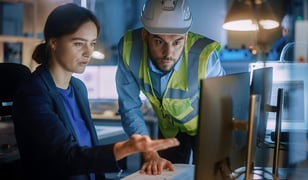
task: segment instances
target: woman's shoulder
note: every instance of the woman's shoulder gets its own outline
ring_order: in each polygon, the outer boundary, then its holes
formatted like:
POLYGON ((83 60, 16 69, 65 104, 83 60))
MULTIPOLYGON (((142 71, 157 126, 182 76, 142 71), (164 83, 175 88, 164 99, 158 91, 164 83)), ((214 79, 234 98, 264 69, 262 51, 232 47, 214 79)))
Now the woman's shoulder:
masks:
POLYGON ((48 69, 43 67, 44 66, 39 66, 32 72, 30 77, 27 81, 20 85, 20 87, 21 91, 26 92, 31 94, 33 93, 40 94, 40 92, 45 93, 55 85, 53 81, 50 73, 48 69))

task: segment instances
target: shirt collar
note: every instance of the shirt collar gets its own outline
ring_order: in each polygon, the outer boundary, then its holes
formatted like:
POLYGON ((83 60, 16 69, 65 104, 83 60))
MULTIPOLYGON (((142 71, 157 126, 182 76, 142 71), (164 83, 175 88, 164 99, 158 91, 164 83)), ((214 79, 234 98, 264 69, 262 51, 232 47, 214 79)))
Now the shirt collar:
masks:
MULTIPOLYGON (((163 74, 164 74, 166 73, 160 70, 155 66, 149 56, 148 58, 149 66, 150 70, 156 73, 163 74)), ((177 61, 175 65, 171 71, 174 70, 174 71, 178 71, 182 62, 182 54, 179 58, 178 63, 177 61)))

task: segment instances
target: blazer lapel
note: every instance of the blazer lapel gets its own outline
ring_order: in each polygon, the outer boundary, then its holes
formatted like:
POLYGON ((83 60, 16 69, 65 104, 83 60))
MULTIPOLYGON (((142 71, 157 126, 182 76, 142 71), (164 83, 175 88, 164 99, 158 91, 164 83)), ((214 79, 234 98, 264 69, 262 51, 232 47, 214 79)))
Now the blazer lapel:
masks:
POLYGON ((51 97, 53 97, 54 100, 57 108, 58 108, 57 110, 59 114, 60 119, 63 120, 63 123, 66 128, 73 134, 73 141, 74 141, 78 142, 76 133, 75 132, 72 126, 69 118, 66 111, 62 98, 58 91, 53 79, 47 66, 42 65, 39 70, 40 72, 41 70, 40 75, 43 81, 47 87, 49 93, 51 97))

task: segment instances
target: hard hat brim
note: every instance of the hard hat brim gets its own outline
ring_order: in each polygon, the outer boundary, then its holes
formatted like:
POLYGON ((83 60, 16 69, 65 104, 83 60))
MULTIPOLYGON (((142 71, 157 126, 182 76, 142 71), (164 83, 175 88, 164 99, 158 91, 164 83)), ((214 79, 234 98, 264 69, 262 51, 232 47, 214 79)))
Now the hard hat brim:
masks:
POLYGON ((164 28, 162 31, 162 28, 154 28, 144 27, 146 30, 152 34, 184 34, 188 32, 190 28, 191 27, 187 28, 180 29, 178 28, 175 29, 171 28, 164 28))

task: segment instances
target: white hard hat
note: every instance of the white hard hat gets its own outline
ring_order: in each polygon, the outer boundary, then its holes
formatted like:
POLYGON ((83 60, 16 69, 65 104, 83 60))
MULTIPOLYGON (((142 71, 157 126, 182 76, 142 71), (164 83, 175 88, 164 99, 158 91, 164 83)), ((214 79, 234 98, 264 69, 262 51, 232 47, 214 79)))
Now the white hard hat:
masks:
POLYGON ((185 34, 190 29, 192 22, 192 16, 188 5, 186 0, 147 0, 143 8, 141 16, 141 20, 146 30, 153 34, 185 34))
POLYGON ((292 19, 290 18, 293 18, 289 15, 285 15, 282 20, 281 25, 281 27, 286 28, 284 29, 290 30, 291 28, 291 23, 292 19))

